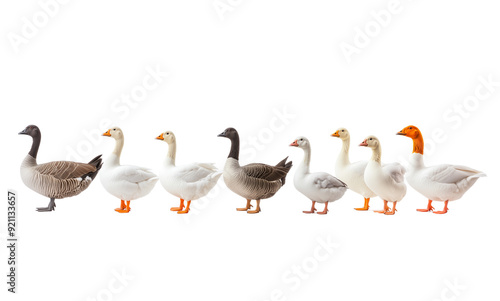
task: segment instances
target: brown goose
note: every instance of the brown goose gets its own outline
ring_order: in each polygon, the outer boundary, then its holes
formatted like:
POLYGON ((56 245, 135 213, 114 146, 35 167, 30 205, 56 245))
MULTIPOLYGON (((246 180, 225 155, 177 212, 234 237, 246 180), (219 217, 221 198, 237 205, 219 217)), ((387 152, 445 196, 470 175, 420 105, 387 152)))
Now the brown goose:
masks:
POLYGON ((36 192, 51 199, 47 207, 40 207, 36 210, 40 212, 54 211, 56 206, 55 199, 60 199, 77 195, 86 189, 91 183, 102 166, 102 162, 101 155, 97 156, 88 163, 79 163, 68 161, 56 161, 38 165, 36 161, 37 154, 41 140, 41 133, 38 127, 34 125, 30 125, 18 134, 28 135, 32 137, 33 141, 31 149, 21 164, 21 177, 25 185, 36 192))
POLYGON ((231 140, 231 149, 224 168, 223 175, 224 181, 229 189, 248 200, 245 208, 237 208, 238 211, 247 211, 247 213, 256 213, 260 212, 260 200, 272 197, 285 183, 286 176, 292 166, 292 162, 286 162, 288 157, 279 162, 276 166, 272 166, 259 163, 254 163, 243 166, 239 165, 239 136, 237 131, 233 128, 228 128, 217 136, 221 137, 225 137, 231 140), (255 210, 248 211, 252 205, 250 204, 252 199, 256 200, 257 206, 255 210))

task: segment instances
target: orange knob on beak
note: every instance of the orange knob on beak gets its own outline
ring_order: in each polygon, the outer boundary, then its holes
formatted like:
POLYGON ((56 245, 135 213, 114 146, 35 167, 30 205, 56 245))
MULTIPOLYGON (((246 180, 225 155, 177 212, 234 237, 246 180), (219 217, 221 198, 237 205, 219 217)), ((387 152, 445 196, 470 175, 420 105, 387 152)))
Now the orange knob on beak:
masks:
POLYGON ((102 134, 102 136, 111 136, 110 132, 110 128, 108 131, 102 134))
POLYGON ((296 140, 289 145, 292 146, 298 147, 299 146, 297 142, 297 140, 296 140))
POLYGON ((362 144, 361 142, 359 146, 366 146, 364 147, 368 146, 366 138, 365 140, 363 140, 362 144))
POLYGON ((336 133, 331 134, 332 137, 340 137, 339 132, 339 131, 334 132, 336 133))
POLYGON ((161 134, 157 137, 155 138, 159 140, 164 140, 163 133, 161 134))

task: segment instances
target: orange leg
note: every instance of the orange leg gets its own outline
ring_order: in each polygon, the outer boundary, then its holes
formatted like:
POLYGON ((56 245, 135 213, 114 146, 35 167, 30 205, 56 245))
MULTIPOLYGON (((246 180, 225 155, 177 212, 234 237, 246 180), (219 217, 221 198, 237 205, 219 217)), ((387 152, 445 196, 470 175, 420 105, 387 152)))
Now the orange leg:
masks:
POLYGON ((124 209, 126 208, 125 201, 123 200, 121 200, 121 204, 120 207, 115 209, 115 211, 125 210, 124 209))
POLYGON ((310 211, 303 211, 303 213, 310 214, 310 213, 314 213, 316 210, 315 205, 316 201, 312 201, 312 206, 310 211))
POLYGON ((187 202, 187 205, 185 209, 181 211, 177 211, 177 214, 184 214, 189 212, 190 208, 191 200, 187 202))
POLYGON ((246 211, 252 207, 251 203, 250 205, 251 200, 247 199, 247 203, 245 208, 238 208, 235 210, 240 211, 246 211))
POLYGON ((388 201, 384 200, 384 209, 382 210, 375 210, 374 212, 379 213, 383 213, 385 214, 388 210, 389 212, 389 208, 387 204, 388 204, 388 201))
POLYGON ((448 201, 449 200, 445 201, 445 203, 444 207, 442 211, 435 211, 432 213, 439 214, 443 214, 447 213, 448 209, 448 201))
POLYGON ((394 215, 397 210, 396 211, 396 206, 397 202, 393 202, 393 207, 392 211, 388 211, 384 213, 387 215, 394 215))
POLYGON ((121 209, 115 209, 117 212, 122 213, 128 213, 130 210, 130 201, 126 201, 126 205, 125 208, 121 209))
POLYGON ((252 214, 259 213, 261 211, 260 206, 260 200, 256 200, 257 206, 256 204, 256 208, 255 210, 247 211, 247 213, 252 214))
POLYGON ((364 198, 364 206, 361 208, 353 208, 356 210, 361 211, 365 211, 369 209, 369 204, 370 198, 364 198))
POLYGON ((184 209, 184 199, 180 199, 180 206, 178 207, 171 207, 170 210, 173 211, 180 211, 184 209))
POLYGON ((325 206, 323 211, 321 212, 317 212, 317 214, 326 215, 328 211, 328 202, 325 202, 325 206))
POLYGON ((432 200, 429 199, 428 202, 427 208, 425 209, 417 209, 418 212, 426 212, 433 211, 434 209, 434 207, 432 207, 432 200))

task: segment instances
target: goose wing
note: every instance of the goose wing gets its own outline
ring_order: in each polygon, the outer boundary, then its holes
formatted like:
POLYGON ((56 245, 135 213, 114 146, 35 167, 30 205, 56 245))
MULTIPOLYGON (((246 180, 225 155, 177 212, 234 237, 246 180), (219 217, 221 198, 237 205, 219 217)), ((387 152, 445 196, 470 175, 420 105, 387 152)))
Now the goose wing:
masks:
POLYGON ((287 169, 283 167, 279 167, 258 163, 252 163, 241 167, 247 176, 255 178, 263 179, 269 181, 275 181, 280 179, 287 175, 287 169))
POLYGON ((397 183, 403 183, 404 181, 404 176, 406 172, 406 169, 399 163, 389 163, 382 166, 383 170, 397 183))
POLYGON ((347 187, 347 185, 343 182, 337 178, 327 173, 320 172, 318 173, 314 173, 313 176, 313 182, 315 187, 319 189, 329 189, 334 188, 347 187))
POLYGON ((69 161, 56 161, 38 165, 33 169, 40 174, 51 176, 57 179, 63 180, 64 179, 79 178, 89 173, 96 171, 96 167, 92 165, 85 163, 80 163, 69 161))
POLYGON ((429 174, 432 181, 440 183, 446 183, 448 184, 455 183, 455 184, 469 177, 474 176, 481 176, 485 175, 481 172, 464 166, 453 165, 443 164, 440 165, 429 167, 426 170, 429 174))
POLYGON ((134 166, 122 166, 120 167, 124 169, 120 170, 120 172, 122 175, 124 180, 134 183, 139 183, 150 180, 151 179, 157 177, 157 175, 147 168, 140 167, 134 166))
POLYGON ((190 183, 196 182, 218 171, 213 164, 205 163, 194 163, 187 165, 183 166, 179 166, 176 171, 176 175, 185 182, 190 183))

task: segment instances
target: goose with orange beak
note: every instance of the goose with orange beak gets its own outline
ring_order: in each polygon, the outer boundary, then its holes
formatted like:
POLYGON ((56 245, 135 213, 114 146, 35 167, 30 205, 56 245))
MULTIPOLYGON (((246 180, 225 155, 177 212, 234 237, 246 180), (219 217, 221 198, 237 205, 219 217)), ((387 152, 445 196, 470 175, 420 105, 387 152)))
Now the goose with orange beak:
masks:
POLYGON ((405 169, 400 163, 391 163, 382 165, 381 160, 381 144, 377 137, 373 136, 368 136, 359 146, 371 148, 372 150, 372 156, 367 165, 364 175, 365 182, 370 189, 381 198, 384 200, 384 210, 374 211, 378 213, 383 213, 387 215, 394 215, 396 211, 396 203, 402 200, 406 194, 406 185, 404 182, 405 169), (392 202, 393 206, 392 210, 389 209, 388 202, 392 202))
POLYGON ((309 140, 304 137, 299 137, 289 146, 301 148, 304 152, 304 158, 295 173, 294 178, 294 184, 296 189, 312 201, 312 205, 311 210, 302 212, 304 213, 314 213, 316 210, 315 206, 316 202, 324 204, 324 210, 316 213, 321 214, 327 214, 328 210, 328 203, 333 202, 341 198, 347 189, 347 185, 343 182, 330 174, 323 172, 317 172, 311 173, 309 168, 311 156, 311 149, 309 140))
POLYGON ((448 202, 460 199, 469 188, 481 177, 486 176, 483 172, 464 166, 456 165, 444 164, 426 167, 423 160, 424 148, 424 140, 421 132, 417 127, 410 125, 397 132, 397 134, 411 138, 413 142, 413 150, 409 160, 410 165, 407 176, 408 183, 413 188, 428 199, 427 208, 416 210, 420 212, 427 212, 432 211, 437 214, 443 214, 448 212, 448 202), (435 212, 432 203, 434 201, 444 202, 443 210, 435 212))
POLYGON ((124 143, 124 136, 122 130, 116 126, 103 133, 103 136, 115 139, 115 147, 102 169, 100 178, 103 186, 110 194, 120 199, 121 203, 120 207, 114 210, 120 213, 128 213, 130 210, 130 201, 143 197, 151 192, 159 178, 151 170, 147 168, 129 165, 120 165, 120 158, 124 143))
POLYGON ((371 198, 376 197, 376 195, 366 184, 364 180, 364 174, 368 161, 364 160, 351 163, 349 157, 350 139, 350 135, 347 129, 343 128, 340 128, 330 136, 340 138, 342 141, 342 148, 338 156, 335 166, 335 173, 337 177, 348 185, 349 189, 359 194, 364 197, 364 206, 360 208, 354 208, 355 210, 362 211, 367 211, 369 208, 369 203, 371 198))
POLYGON ((155 138, 168 144, 168 152, 160 172, 160 182, 166 191, 180 199, 180 203, 179 207, 173 207, 169 210, 175 211, 179 214, 184 214, 189 213, 191 201, 199 199, 207 195, 216 184, 222 173, 211 163, 193 163, 177 166, 175 165, 176 153, 176 137, 172 131, 166 131, 155 138), (187 205, 185 205, 184 201, 187 201, 187 205))

